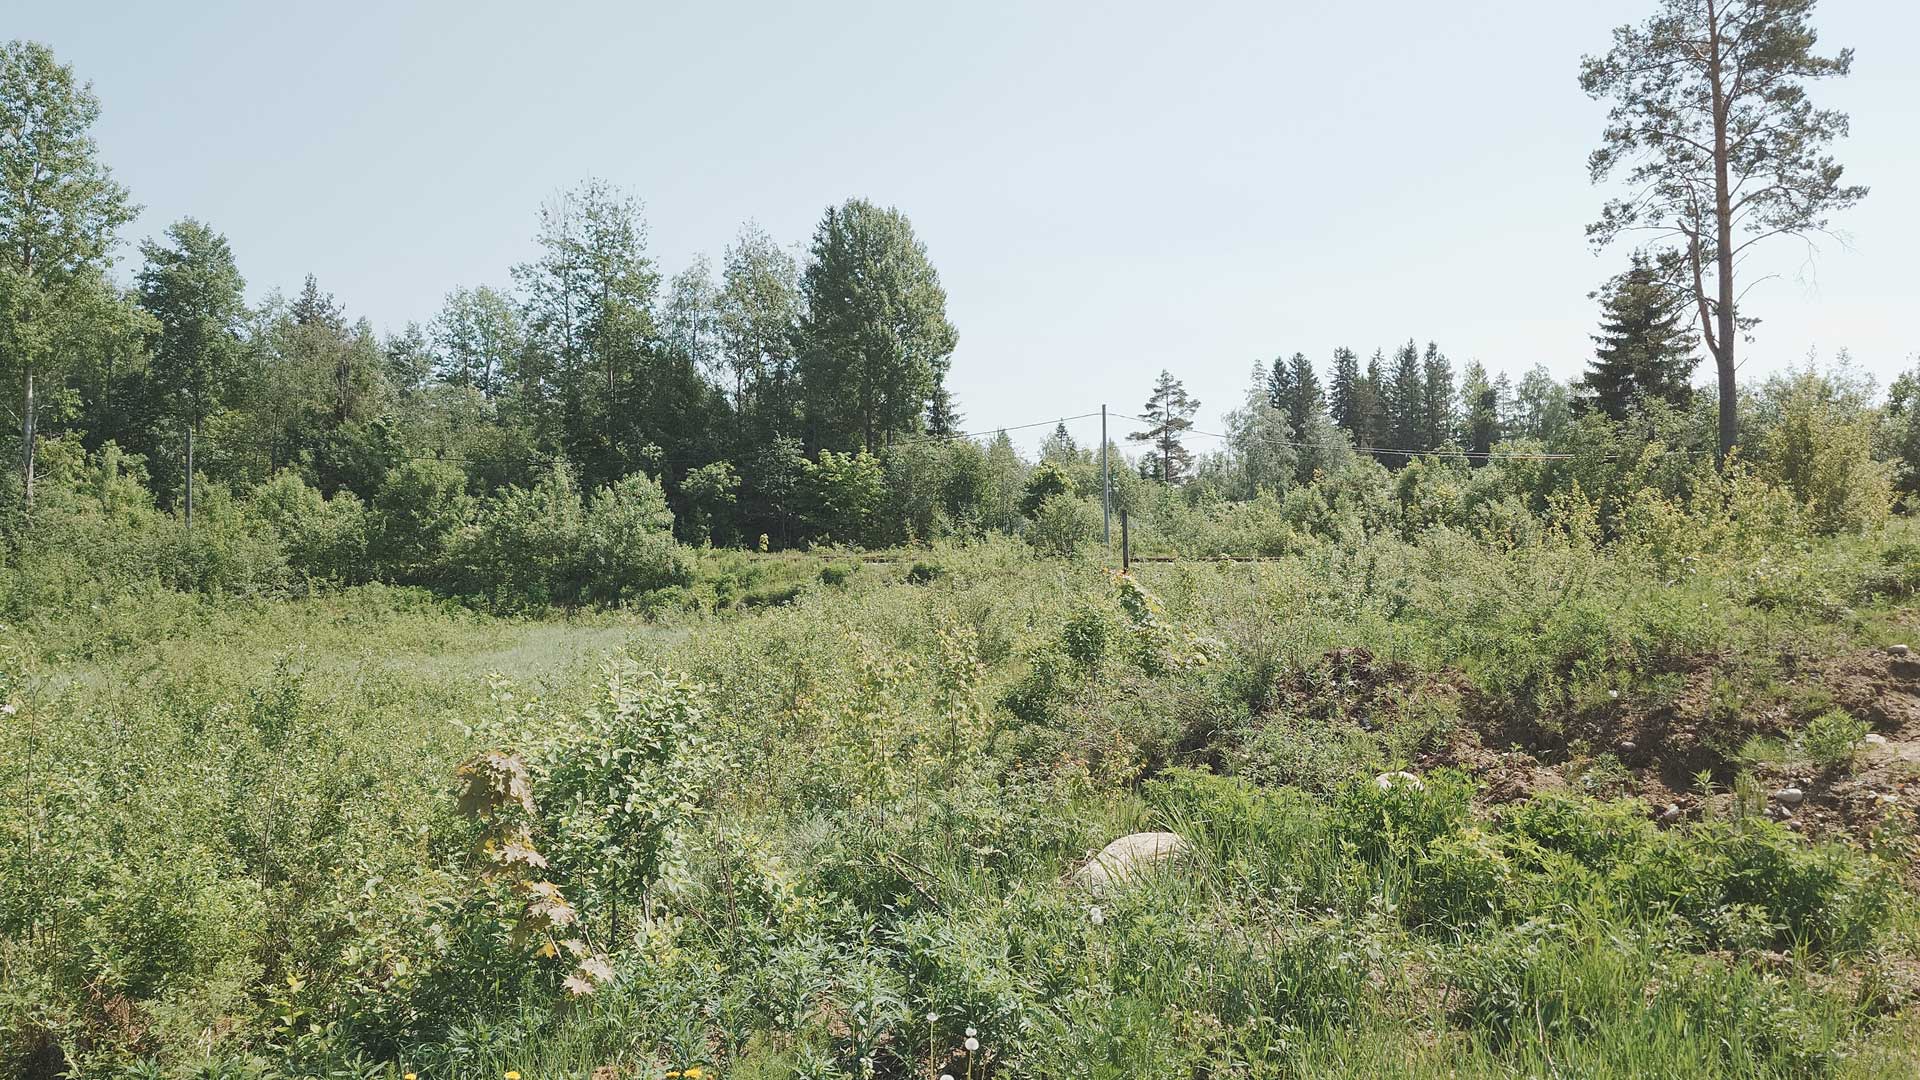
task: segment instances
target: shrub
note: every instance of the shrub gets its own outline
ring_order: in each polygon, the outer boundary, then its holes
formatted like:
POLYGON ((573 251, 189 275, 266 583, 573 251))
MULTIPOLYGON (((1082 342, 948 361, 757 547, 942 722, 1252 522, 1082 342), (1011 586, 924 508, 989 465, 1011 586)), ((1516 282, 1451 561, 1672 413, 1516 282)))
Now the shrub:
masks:
POLYGON ((401 584, 445 584, 449 549, 469 515, 471 502, 465 492, 466 476, 454 465, 439 460, 409 460, 387 474, 372 503, 373 519, 368 553, 383 577, 401 584))
POLYGON ((1033 547, 1045 555, 1071 556, 1081 544, 1093 538, 1098 528, 1098 514, 1091 502, 1066 494, 1056 494, 1045 499, 1039 506, 1026 532, 1026 538, 1033 547))
POLYGON ((1799 740, 1806 757, 1817 765, 1828 768, 1852 762, 1869 728, 1865 721, 1853 717, 1842 710, 1834 709, 1823 713, 1809 722, 1801 734, 1799 740))

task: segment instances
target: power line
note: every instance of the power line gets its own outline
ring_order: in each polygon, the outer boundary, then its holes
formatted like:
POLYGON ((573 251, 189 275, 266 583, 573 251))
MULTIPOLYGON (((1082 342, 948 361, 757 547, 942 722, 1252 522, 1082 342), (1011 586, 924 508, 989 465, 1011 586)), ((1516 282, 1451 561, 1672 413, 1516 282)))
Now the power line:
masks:
MULTIPOLYGON (((1580 459, 1582 455, 1567 452, 1529 451, 1471 451, 1456 447, 1422 450, 1356 445, 1349 448, 1354 452, 1381 455, 1393 455, 1408 458, 1427 456, 1454 456, 1486 461, 1511 460, 1561 461, 1580 459)), ((1270 435, 1261 435, 1262 440, 1269 443, 1297 448, 1319 448, 1320 444, 1275 438, 1270 435)), ((1231 440, 1235 436, 1189 427, 1182 430, 1196 435, 1231 440)), ((1690 456, 1712 453, 1712 450, 1673 448, 1670 452, 1690 456)), ((1157 422, 1148 418, 1123 414, 1116 414, 1125 418, 1151 424, 1157 422)), ((1618 460, 1619 455, 1609 454, 1593 460, 1610 461, 1618 460)))

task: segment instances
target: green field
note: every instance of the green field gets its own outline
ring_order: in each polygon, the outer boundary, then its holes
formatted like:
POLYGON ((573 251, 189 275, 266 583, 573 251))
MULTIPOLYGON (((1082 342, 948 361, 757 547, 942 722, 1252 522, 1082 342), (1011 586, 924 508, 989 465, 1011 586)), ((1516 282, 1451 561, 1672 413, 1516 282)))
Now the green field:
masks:
POLYGON ((814 575, 786 604, 719 612, 504 620, 413 591, 372 586, 297 600, 238 600, 160 593, 9 625, 0 880, 0 1025, 18 1075, 567 1077, 664 1075, 692 1067, 719 1076, 1911 1075, 1907 1006, 1920 982, 1914 935, 1906 704, 1920 680, 1884 650, 1912 624, 1920 535, 1902 521, 1875 536, 1730 549, 1674 576, 1652 552, 1549 538, 1521 549, 1433 531, 1419 542, 1317 543, 1265 563, 1147 563, 1125 580, 1095 559, 1041 559, 1013 540, 948 546, 814 575), (1178 832, 1191 850, 1095 893, 1072 873, 1109 840, 1143 828, 1178 832), (1784 820, 1767 791, 1792 782, 1805 797, 1784 820), (1827 730, 1853 716, 1879 729, 1872 742, 1827 730), (1375 782, 1404 768, 1422 784, 1375 782))

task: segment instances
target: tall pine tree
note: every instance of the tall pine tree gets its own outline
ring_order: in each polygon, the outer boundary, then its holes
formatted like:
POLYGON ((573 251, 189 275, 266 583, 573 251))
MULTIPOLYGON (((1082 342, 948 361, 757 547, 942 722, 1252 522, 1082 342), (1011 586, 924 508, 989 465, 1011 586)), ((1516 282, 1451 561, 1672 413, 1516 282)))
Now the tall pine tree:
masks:
POLYGON ((1129 440, 1150 444, 1153 452, 1152 462, 1157 468, 1158 478, 1168 484, 1177 483, 1191 465, 1192 457, 1181 441, 1182 434, 1192 427, 1192 417, 1202 403, 1188 394, 1182 382, 1163 369, 1145 406, 1144 417, 1152 426, 1143 431, 1130 433, 1129 440))

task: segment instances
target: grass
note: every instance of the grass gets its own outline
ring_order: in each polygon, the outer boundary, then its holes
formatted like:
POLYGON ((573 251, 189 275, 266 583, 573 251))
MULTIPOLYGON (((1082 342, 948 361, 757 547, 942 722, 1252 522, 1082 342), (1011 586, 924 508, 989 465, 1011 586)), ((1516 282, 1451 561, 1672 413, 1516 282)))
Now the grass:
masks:
POLYGON ((1747 717, 1807 709, 1806 692, 1775 677, 1781 660, 1880 646, 1910 618, 1903 523, 1881 536, 1775 543, 1761 560, 1730 554, 1678 579, 1628 552, 1553 541, 1513 549, 1437 530, 1416 541, 1304 542, 1271 563, 1142 564, 1132 593, 1094 559, 1040 559, 1015 541, 946 546, 883 563, 718 553, 676 611, 501 620, 414 591, 369 587, 300 600, 215 600, 162 592, 38 617, 0 633, 10 715, 0 733, 0 1049, 20 1076, 470 1076, 582 1077, 607 1064, 645 1078, 695 1066, 726 1077, 1284 1075, 1883 1076, 1912 1074, 1913 923, 1904 846, 1809 840, 1749 816, 1656 827, 1608 733, 1625 720, 1691 709, 1720 768, 1738 771, 1747 717), (1064 879, 1091 849, 1143 827, 1190 837, 1196 854, 1131 888, 1091 896, 1064 879), (1473 737, 1497 754, 1514 738, 1573 777, 1572 791, 1491 806, 1484 782, 1435 763, 1473 737), (476 819, 456 806, 455 769, 489 748, 520 762, 531 787, 476 819), (572 942, 609 966, 583 997, 568 994, 572 942), (555 886, 574 921, 529 922, 528 887, 555 886), (500 864, 488 842, 519 831, 546 864, 500 864), (1375 772, 1419 771, 1425 786, 1381 791, 1375 772), (681 690, 643 673, 681 672, 681 690))

